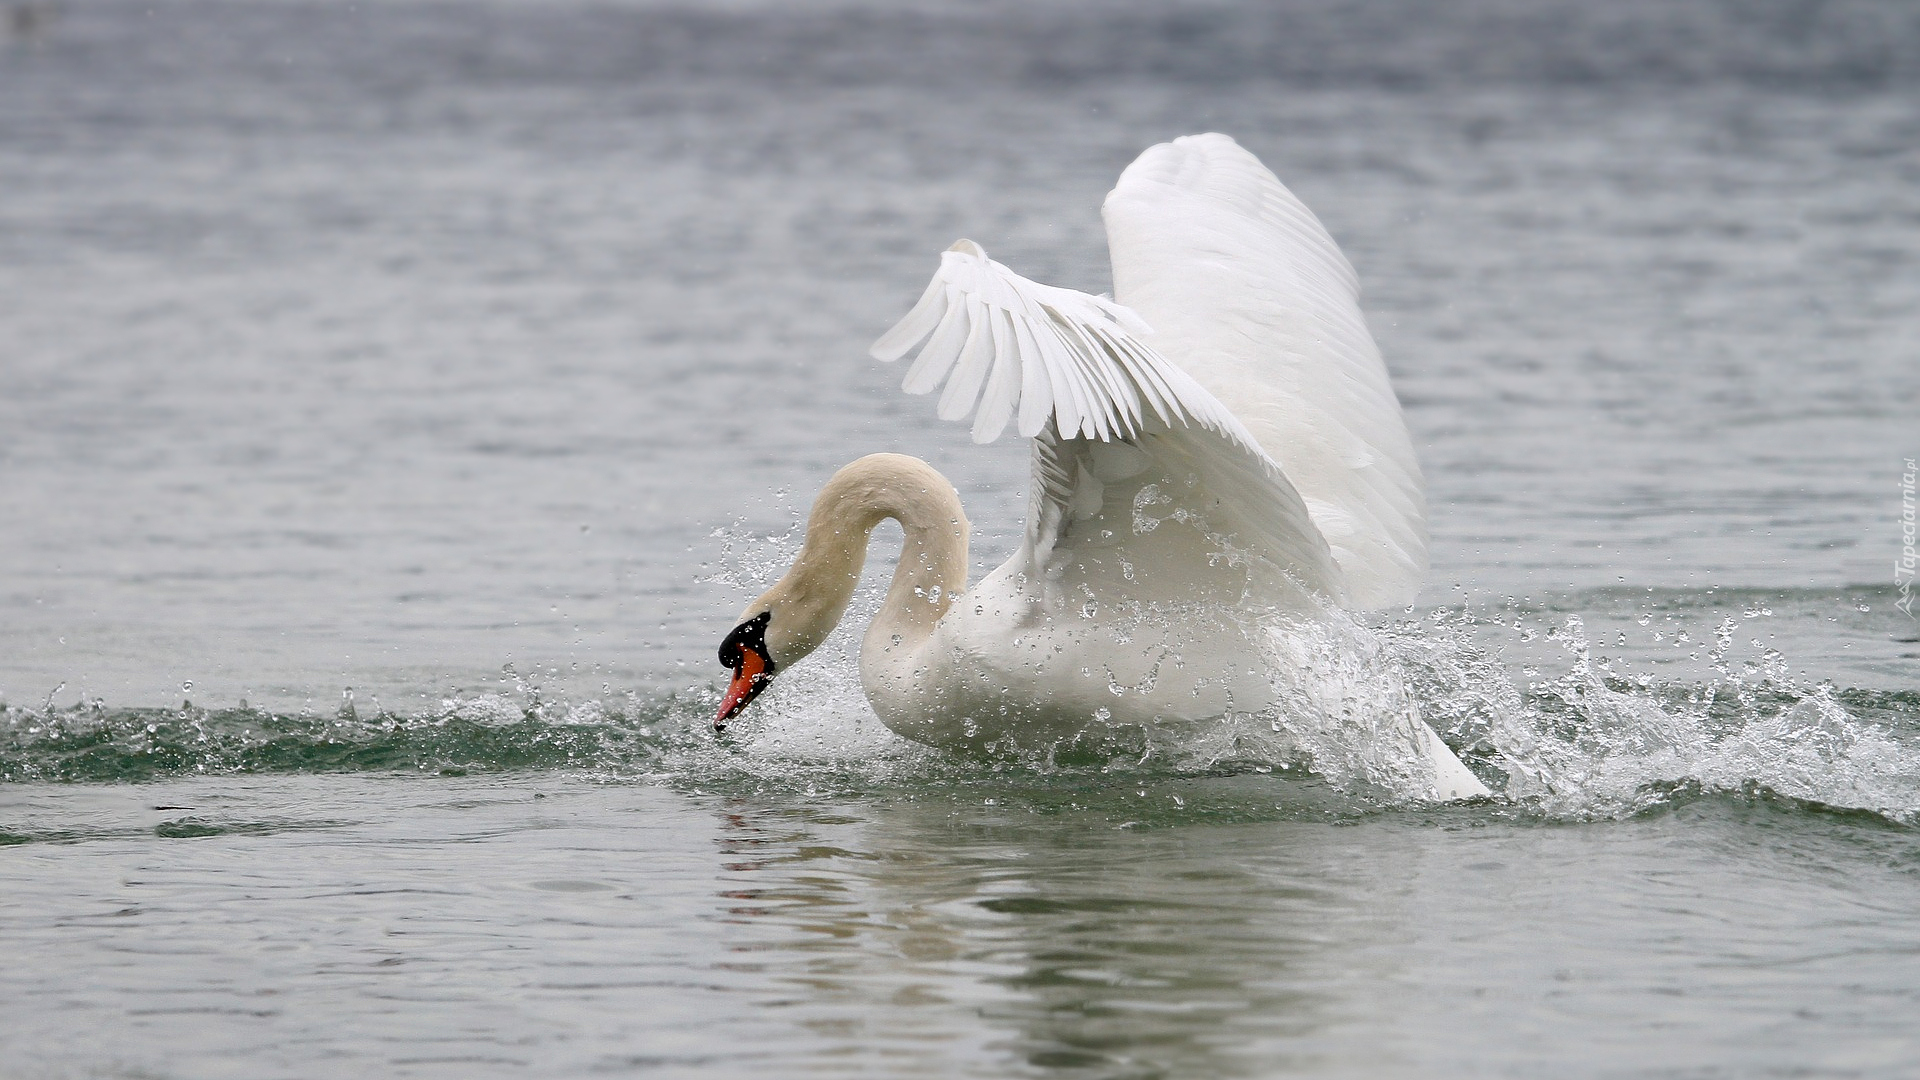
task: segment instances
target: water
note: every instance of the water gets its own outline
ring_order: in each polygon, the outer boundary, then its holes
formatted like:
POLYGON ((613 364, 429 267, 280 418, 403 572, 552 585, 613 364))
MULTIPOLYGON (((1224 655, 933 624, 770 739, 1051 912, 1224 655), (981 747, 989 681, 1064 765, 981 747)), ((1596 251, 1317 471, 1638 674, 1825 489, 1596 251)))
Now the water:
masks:
POLYGON ((8 19, 0 60, 0 778, 0 1076, 936 1075, 941 1076, 1908 1076, 1914 1069, 1920 798, 1920 631, 1895 605, 1902 468, 1920 449, 1911 313, 1920 302, 1920 24, 1903 4, 1405 4, 904 6, 80 0, 8 19), (892 738, 863 707, 842 636, 716 741, 714 648, 752 583, 779 569, 812 489, 844 460, 879 449, 920 454, 957 481, 985 568, 1014 544, 1026 472, 1021 446, 974 447, 863 355, 960 235, 1033 278, 1096 291, 1108 285, 1096 205, 1124 163, 1152 141, 1207 128, 1233 132, 1315 207, 1356 264, 1430 481, 1435 571, 1422 602, 1366 631, 1435 725, 1502 797, 1476 806, 1421 807, 1337 728, 1301 769, 1260 723, 1233 722, 1133 756, 969 766, 892 738))

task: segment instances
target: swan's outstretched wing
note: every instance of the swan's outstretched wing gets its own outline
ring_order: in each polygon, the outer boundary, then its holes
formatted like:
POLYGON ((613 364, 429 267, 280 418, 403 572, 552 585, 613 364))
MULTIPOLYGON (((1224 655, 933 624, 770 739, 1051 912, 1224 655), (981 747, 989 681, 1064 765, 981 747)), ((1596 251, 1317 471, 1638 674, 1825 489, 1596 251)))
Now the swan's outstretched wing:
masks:
MULTIPOLYGON (((1034 489, 1027 539, 1027 552, 1041 571, 1075 542, 1107 546, 1133 532, 1149 533, 1156 508, 1186 513, 1224 545, 1260 554, 1338 602, 1346 596, 1340 574, 1300 495, 1221 400, 1139 339, 1149 330, 1131 311, 1103 298, 1034 283, 990 260, 979 246, 963 239, 942 255, 940 268, 919 303, 870 350, 877 359, 895 361, 925 342, 903 383, 909 393, 927 393, 945 383, 937 414, 947 420, 974 418, 974 439, 991 442, 1017 413, 1020 434, 1035 438, 1034 489)), ((1165 578, 1175 568, 1153 568, 1165 578)))
POLYGON ((1017 412, 1019 434, 1036 437, 1053 421, 1063 436, 1111 441, 1135 434, 1149 415, 1168 423, 1195 423, 1253 447, 1258 445, 1233 416, 1183 372, 1138 342, 1149 329, 1129 310, 1103 298, 1033 282, 992 261, 978 244, 962 239, 944 253, 934 279, 914 309, 870 348, 874 358, 891 363, 925 341, 902 386, 907 392, 922 395, 946 383, 937 408, 940 419, 959 420, 974 415, 973 439, 984 444, 997 438, 1017 412))
POLYGON ((1126 170, 1104 204, 1117 298, 1153 327, 1144 340, 1230 408, 1297 489, 1342 571, 1350 604, 1361 609, 1410 602, 1427 571, 1424 488, 1408 434, 1383 362, 1359 310, 1356 274, 1320 222, 1258 159, 1223 134, 1188 136, 1148 149, 1126 170))

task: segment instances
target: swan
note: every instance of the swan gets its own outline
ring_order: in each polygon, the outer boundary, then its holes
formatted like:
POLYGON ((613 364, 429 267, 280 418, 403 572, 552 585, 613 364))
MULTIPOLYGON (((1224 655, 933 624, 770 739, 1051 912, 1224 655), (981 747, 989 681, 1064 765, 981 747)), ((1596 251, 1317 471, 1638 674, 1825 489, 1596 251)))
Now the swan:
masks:
MULTIPOLYGON (((897 361, 920 346, 902 388, 918 395, 941 387, 939 418, 972 421, 972 439, 985 444, 1011 426, 1032 443, 1030 508, 1019 550, 975 585, 966 583, 969 524, 953 485, 919 458, 885 453, 859 458, 830 477, 811 508, 800 553, 784 576, 746 608, 718 651, 731 676, 714 723, 723 729, 779 674, 816 649, 840 621, 859 579, 872 529, 893 518, 905 537, 894 577, 860 648, 860 679, 874 711, 890 730, 918 742, 976 755, 1047 744, 1095 728, 1111 731, 1273 709, 1278 695, 1271 616, 1305 625, 1334 607, 1360 611, 1410 603, 1427 570, 1423 480, 1382 359, 1361 315, 1355 272, 1317 218, 1253 155, 1224 134, 1201 134, 1150 147, 1125 170, 1102 206, 1113 268, 1113 300, 1040 284, 1018 276, 966 239, 949 248, 922 299, 870 349, 876 360, 897 361)), ((1384 730, 1430 771, 1425 794, 1446 800, 1488 791, 1417 715, 1384 730)))

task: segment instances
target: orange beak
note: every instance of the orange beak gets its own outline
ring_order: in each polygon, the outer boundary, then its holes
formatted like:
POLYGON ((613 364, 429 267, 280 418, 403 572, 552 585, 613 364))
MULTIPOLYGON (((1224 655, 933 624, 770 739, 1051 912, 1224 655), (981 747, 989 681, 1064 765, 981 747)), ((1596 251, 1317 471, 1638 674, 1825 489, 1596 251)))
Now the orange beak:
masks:
POLYGON ((739 651, 740 665, 733 669, 733 674, 715 721, 715 729, 723 729, 726 723, 744 709, 771 680, 770 665, 757 649, 748 648, 739 651))

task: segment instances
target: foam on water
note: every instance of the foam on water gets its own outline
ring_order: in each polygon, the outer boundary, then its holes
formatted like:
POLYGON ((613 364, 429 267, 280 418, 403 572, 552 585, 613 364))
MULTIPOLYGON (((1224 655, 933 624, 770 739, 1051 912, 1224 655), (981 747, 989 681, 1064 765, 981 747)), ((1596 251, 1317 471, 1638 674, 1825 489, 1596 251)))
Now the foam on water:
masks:
MULTIPOLYGON (((1758 656, 1741 657, 1729 617, 1712 630, 1711 679, 1693 683, 1666 683, 1595 655, 1580 615, 1568 614, 1548 634, 1560 642, 1570 661, 1564 673, 1516 688, 1487 654, 1469 644, 1464 633, 1478 621, 1468 612, 1438 611, 1427 625, 1403 624, 1392 633, 1420 689, 1422 704, 1447 741, 1474 760, 1499 770, 1506 798, 1557 818, 1626 816, 1692 792, 1739 792, 1757 788, 1806 802, 1871 811, 1905 823, 1920 815, 1920 751, 1913 742, 1914 693, 1847 691, 1796 677, 1781 652, 1757 644, 1758 656)), ((1508 626, 1520 636, 1533 633, 1518 617, 1508 626)))
MULTIPOLYGON (((194 774, 403 770, 448 774, 493 770, 575 770, 617 779, 786 790, 859 792, 976 783, 1087 791, 1240 774, 1270 778, 1278 804, 1354 810, 1423 803, 1433 771, 1413 725, 1428 722, 1509 809, 1555 821, 1625 817, 1707 794, 1767 794, 1818 805, 1868 811, 1904 825, 1920 818, 1920 754, 1914 693, 1845 690, 1795 677, 1778 650, 1737 644, 1731 617, 1699 636, 1712 677, 1695 681, 1660 679, 1596 653, 1578 613, 1547 626, 1512 607, 1490 615, 1459 606, 1377 628, 1336 610, 1261 620, 1275 696, 1268 709, 1141 731, 1092 731, 991 763, 966 762, 894 735, 868 707, 858 674, 858 635, 880 603, 883 575, 869 574, 838 632, 722 735, 711 730, 719 682, 676 693, 570 699, 508 669, 500 692, 445 698, 437 708, 406 714, 374 708, 364 718, 348 692, 336 712, 114 708, 102 701, 5 708, 0 715, 0 780, 135 781, 194 774), (1564 651, 1557 672, 1529 665, 1520 684, 1503 654, 1543 636, 1564 651)), ((717 531, 710 579, 751 597, 781 573, 799 544, 798 529, 765 536, 733 529, 717 531)))

